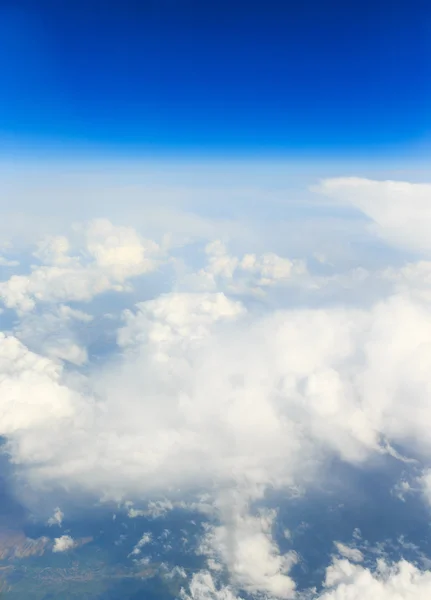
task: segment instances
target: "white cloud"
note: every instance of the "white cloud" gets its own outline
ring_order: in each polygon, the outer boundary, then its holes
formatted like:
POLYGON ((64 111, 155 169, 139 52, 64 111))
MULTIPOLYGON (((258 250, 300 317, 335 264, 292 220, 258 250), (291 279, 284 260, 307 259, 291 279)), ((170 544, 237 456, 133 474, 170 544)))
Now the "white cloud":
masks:
POLYGON ((272 537, 272 532, 275 516, 274 511, 263 511, 256 516, 251 516, 248 512, 247 506, 241 506, 242 500, 229 495, 219 507, 221 511, 221 525, 209 529, 201 545, 200 552, 209 556, 209 567, 215 563, 217 572, 219 563, 226 565, 229 571, 233 585, 252 594, 261 593, 278 598, 290 598, 294 596, 295 585, 288 573, 296 560, 296 555, 292 552, 282 555, 272 537))
POLYGON ((381 277, 389 281, 393 284, 395 290, 403 294, 415 297, 426 302, 430 302, 431 298, 431 262, 422 260, 414 263, 409 262, 405 264, 400 268, 388 267, 381 273, 381 277))
POLYGON ((155 270, 160 256, 160 248, 154 242, 142 240, 132 228, 115 226, 105 219, 100 219, 91 222, 85 226, 75 228, 79 243, 73 256, 70 253, 73 247, 70 241, 64 236, 49 237, 40 244, 35 256, 42 261, 42 265, 33 265, 29 275, 14 275, 9 279, 0 283, 0 295, 5 306, 21 311, 32 311, 37 303, 51 303, 73 301, 89 301, 96 295, 110 290, 125 291, 127 279, 155 270))
MULTIPOLYGON (((304 263, 268 252, 231 255, 219 241, 207 246, 208 264, 192 278, 175 282, 171 291, 142 302, 124 312, 117 339, 119 351, 104 367, 86 366, 85 374, 75 378, 74 366, 82 366, 88 358, 75 327, 91 323, 91 316, 67 306, 67 302, 89 300, 102 291, 127 289, 129 279, 155 269, 165 255, 159 246, 141 239, 136 230, 97 219, 69 234, 46 238, 34 253, 40 262, 28 275, 15 275, 0 285, 4 305, 22 311, 13 335, 0 335, 0 434, 7 437, 10 456, 29 485, 45 493, 53 486, 123 502, 130 517, 159 516, 176 506, 194 507, 212 520, 201 545, 209 570, 193 575, 189 594, 192 599, 233 599, 240 591, 272 598, 290 598, 296 593, 291 571, 296 554, 282 552, 273 536, 275 513, 259 510, 267 491, 323 482, 334 457, 356 465, 386 454, 399 459, 403 453, 428 461, 431 455, 430 429, 431 425, 431 311, 428 261, 385 269, 368 277, 368 271, 354 269, 358 290, 381 280, 393 284, 393 291, 359 309, 344 306, 341 300, 318 306, 319 297, 311 296, 310 308, 289 308, 289 284, 302 281, 310 294, 312 287, 304 263), (285 286, 281 295, 286 307, 276 311, 244 305, 230 296, 260 292, 279 285, 285 286), (225 570, 230 576, 229 585, 218 585, 218 578, 225 570), (124 498, 132 498, 137 504, 124 504, 124 498)), ((401 563, 394 570, 384 566, 374 573, 351 562, 363 559, 360 550, 337 543, 337 551, 349 560, 336 560, 328 570, 325 600, 339 600, 370 597, 388 599, 398 577, 412 594, 424 588, 425 575, 401 563)), ((382 189, 379 184, 336 180, 322 183, 323 191, 359 207, 378 224, 380 234, 395 243, 429 252, 414 215, 405 206, 406 192, 387 184, 387 196, 377 209, 363 194, 382 189), (397 199, 395 215, 390 215, 392 191, 397 199), (401 224, 407 214, 404 234, 401 224)), ((56 546, 67 548, 71 538, 56 538, 56 546)), ((426 472, 422 484, 426 493, 430 487, 426 472)), ((62 522, 57 512, 51 519, 62 522)))
POLYGON ((170 501, 166 499, 162 500, 158 500, 154 501, 150 500, 147 504, 146 509, 135 509, 133 506, 133 502, 128 501, 124 504, 127 508, 127 514, 129 518, 135 518, 145 516, 155 519, 164 516, 168 512, 174 508, 174 504, 170 501))
POLYGON ((151 543, 152 541, 152 534, 149 532, 145 532, 142 536, 133 549, 130 555, 136 555, 140 554, 143 547, 151 543))
POLYGON ((14 335, 33 350, 41 353, 53 359, 63 360, 78 366, 86 363, 88 358, 86 348, 78 341, 75 329, 77 324, 81 325, 88 324, 92 321, 92 317, 84 312, 72 309, 68 306, 60 304, 55 306, 44 312, 32 312, 23 314, 19 323, 14 330, 14 335))
POLYGON ((154 300, 138 304, 136 313, 127 310, 124 314, 125 326, 118 332, 118 342, 122 346, 151 343, 155 349, 161 349, 157 356, 163 356, 163 348, 167 347, 170 351, 177 344, 181 344, 181 340, 188 344, 194 341, 198 342, 209 335, 211 326, 218 321, 226 321, 233 320, 245 312, 241 304, 231 300, 222 293, 212 294, 199 293, 193 294, 169 293, 154 300))
POLYGON ((66 552, 72 549, 77 545, 73 538, 67 535, 62 536, 54 539, 53 552, 57 553, 60 552, 66 552))
POLYGON ((339 554, 353 562, 361 562, 365 559, 362 553, 359 549, 348 546, 340 542, 335 542, 335 545, 339 554))
POLYGON ((87 250, 94 259, 95 263, 100 269, 109 274, 113 280, 121 282, 131 277, 154 270, 156 264, 153 258, 160 253, 160 248, 155 242, 146 240, 144 242, 132 227, 121 227, 115 226, 106 219, 99 219, 90 222, 85 231, 87 244, 87 250))
POLYGON ((324 179, 319 185, 312 188, 316 192, 321 193, 339 202, 348 204, 358 209, 373 221, 373 227, 376 233, 392 244, 411 250, 429 255, 431 248, 431 240, 429 234, 431 227, 431 184, 413 183, 398 181, 377 181, 355 177, 343 178, 324 179))
POLYGON ((31 452, 30 447, 33 443, 41 449, 39 436, 43 427, 55 425, 57 428, 65 420, 72 418, 80 402, 77 394, 62 384, 62 370, 60 366, 48 359, 31 352, 13 336, 6 336, 0 333, 0 434, 11 437, 18 445, 22 443, 22 449, 27 448, 30 459, 31 452))
POLYGON ((240 294, 255 294, 260 295, 264 294, 266 288, 282 284, 301 284, 308 283, 306 262, 302 260, 290 260, 271 252, 260 255, 252 254, 245 254, 240 258, 229 254, 225 245, 219 239, 208 244, 205 249, 208 260, 207 266, 199 270, 196 274, 186 277, 184 283, 199 289, 214 290, 224 289, 229 292, 240 294))
POLYGON ((431 571, 421 571, 409 562, 403 560, 394 565, 390 565, 382 560, 377 561, 377 569, 373 572, 361 566, 353 564, 346 559, 336 560, 326 571, 326 586, 329 590, 319 595, 319 600, 428 600, 431 594, 431 571))
POLYGON ((287 598, 294 586, 288 571, 294 556, 280 554, 272 539, 270 521, 249 511, 247 503, 260 500, 268 487, 276 489, 324 476, 325 460, 334 454, 353 464, 387 451, 387 442, 401 445, 427 458, 430 452, 429 365, 431 361, 431 309, 425 304, 399 294, 365 311, 336 308, 281 311, 263 316, 244 311, 241 305, 220 294, 200 294, 173 294, 140 304, 137 313, 130 313, 121 340, 133 349, 121 360, 87 379, 86 388, 93 390, 97 401, 65 386, 60 366, 31 352, 14 338, 3 338, 3 361, 1 366, 1 433, 8 436, 13 459, 19 463, 33 485, 61 485, 107 496, 147 497, 162 493, 175 499, 176 491, 209 489, 215 517, 220 520, 207 539, 208 556, 226 565, 238 587, 287 598), (238 494, 238 511, 230 514, 220 507, 226 488, 238 494))
MULTIPOLYGON (((375 571, 353 563, 346 559, 337 559, 327 568, 323 591, 319 593, 308 591, 295 594, 296 599, 333 600, 428 600, 431 593, 431 572, 420 570, 412 564, 404 560, 394 564, 390 564, 381 559, 377 561, 375 571)), ((218 585, 213 576, 207 571, 201 571, 193 575, 189 585, 190 589, 188 593, 183 590, 181 596, 184 600, 238 600, 242 594, 230 586, 218 585)), ((272 598, 270 594, 262 597, 272 598)))
POLYGON ((54 513, 48 520, 48 525, 52 526, 57 525, 61 527, 64 516, 64 514, 58 506, 54 511, 54 513))
POLYGON ((78 257, 70 256, 72 248, 71 244, 68 238, 64 236, 48 236, 41 240, 37 245, 37 250, 33 252, 33 256, 39 259, 43 264, 61 267, 62 266, 79 266, 79 261, 78 257))
MULTIPOLYGON (((136 323, 133 314, 123 343, 138 340, 136 350, 123 364, 112 366, 92 383, 103 400, 94 414, 90 397, 87 412, 90 420, 79 433, 65 421, 63 431, 56 429, 38 441, 50 458, 38 468, 40 476, 74 478, 98 489, 101 484, 127 489, 163 486, 171 481, 201 481, 215 477, 230 480, 240 477, 251 485, 288 484, 299 467, 297 450, 300 446, 305 462, 322 445, 347 460, 357 461, 380 449, 379 436, 410 444, 425 454, 429 451, 428 424, 431 418, 427 402, 428 393, 427 362, 431 357, 427 344, 431 329, 431 312, 424 306, 399 296, 377 305, 370 312, 338 309, 282 311, 271 316, 255 317, 243 312, 238 304, 219 296, 173 296, 140 305, 136 323), (402 393, 406 386, 414 390, 413 398, 402 393), (112 464, 122 466, 112 471, 112 464), (134 476, 140 471, 139 483, 134 476)), ((30 376, 36 377, 38 361, 49 366, 56 377, 56 393, 73 400, 73 392, 61 386, 55 365, 37 356, 30 376)), ((33 422, 28 408, 20 416, 33 422)), ((18 340, 7 342, 21 349, 18 340)), ((43 418, 36 410, 35 421, 43 418)), ((72 402, 69 419, 75 413, 72 402)))

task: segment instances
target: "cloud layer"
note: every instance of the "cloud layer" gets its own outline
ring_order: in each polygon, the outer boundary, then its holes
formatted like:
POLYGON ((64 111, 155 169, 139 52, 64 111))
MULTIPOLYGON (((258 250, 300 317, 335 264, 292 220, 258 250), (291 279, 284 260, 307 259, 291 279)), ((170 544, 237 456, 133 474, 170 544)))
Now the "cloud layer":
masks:
MULTIPOLYGON (((324 180, 315 191, 355 207, 373 222, 372 232, 400 249, 407 248, 418 258, 372 270, 341 272, 332 264, 330 274, 313 267, 313 256, 293 257, 254 250, 237 255, 218 239, 207 240, 205 248, 171 247, 146 239, 135 229, 100 219, 74 226, 67 235, 45 237, 36 245, 28 272, 8 275, 0 284, 3 308, 17 318, 0 335, 0 429, 18 476, 41 495, 62 487, 72 495, 87 494, 98 499, 136 502, 135 515, 144 514, 151 502, 197 507, 209 520, 198 551, 206 557, 206 569, 194 575, 184 595, 194 598, 235 598, 242 593, 273 598, 290 598, 298 595, 292 570, 300 559, 293 549, 284 551, 274 537, 278 512, 266 506, 267 495, 326 484, 334 460, 361 468, 391 460, 415 465, 418 488, 427 502, 429 491, 431 405, 431 315, 427 233, 431 225, 426 199, 430 186, 356 179, 324 180), (94 364, 78 330, 108 315, 116 329, 116 349, 103 364, 94 364), (145 291, 145 275, 157 270, 168 279, 176 272, 170 291, 163 290, 130 305, 125 294, 135 287, 145 291), (101 315, 93 300, 111 291, 124 295, 125 310, 105 304, 101 315), (358 293, 355 302, 345 302, 343 294, 353 281, 358 293), (331 291, 323 303, 322 289, 331 291), (187 260, 192 249, 199 257, 187 260)), ((362 563, 362 553, 338 542, 339 557, 328 568, 321 600, 424 598, 430 591, 430 575, 406 561, 393 565, 381 561, 374 569, 362 563)), ((55 553, 74 548, 74 541, 66 535, 55 539, 55 553)), ((62 512, 53 505, 49 523, 61 526, 62 512)), ((151 539, 144 536, 135 554, 151 539)), ((8 271, 15 266, 4 258, 8 271)))

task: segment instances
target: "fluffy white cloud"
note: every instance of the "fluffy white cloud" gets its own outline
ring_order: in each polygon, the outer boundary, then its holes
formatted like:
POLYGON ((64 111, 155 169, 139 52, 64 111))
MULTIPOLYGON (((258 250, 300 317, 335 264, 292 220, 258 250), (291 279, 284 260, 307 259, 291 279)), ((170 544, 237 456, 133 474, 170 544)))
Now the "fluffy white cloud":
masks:
POLYGON ((389 267, 381 273, 381 277, 392 283, 394 287, 398 292, 424 300, 426 302, 430 302, 431 298, 431 262, 422 260, 414 263, 408 262, 400 268, 389 267))
POLYGON ((78 395, 62 383, 62 367, 50 360, 31 352, 13 336, 6 336, 0 333, 0 434, 6 436, 16 436, 12 439, 21 441, 25 448, 34 436, 34 443, 38 446, 38 435, 43 435, 40 430, 46 426, 59 427, 65 420, 72 418, 79 403, 78 395))
POLYGON ((78 243, 74 256, 70 254, 73 248, 71 242, 64 236, 49 237, 42 242, 35 255, 43 264, 33 265, 29 275, 14 275, 9 279, 0 283, 0 295, 4 304, 8 307, 23 311, 30 311, 40 302, 49 303, 91 300, 95 295, 111 290, 121 291, 125 289, 126 281, 130 278, 154 270, 158 264, 161 249, 154 242, 141 240, 137 233, 131 228, 114 226, 104 218, 90 222, 86 227, 76 228, 78 243))
MULTIPOLYGON (((34 467, 39 477, 80 483, 99 491, 100 486, 123 492, 164 488, 177 484, 198 485, 209 480, 247 482, 247 486, 287 485, 325 455, 323 449, 348 461, 361 461, 372 453, 387 451, 387 443, 380 444, 383 437, 426 455, 431 451, 427 427, 430 422, 428 367, 430 359, 431 312, 428 307, 400 296, 378 304, 370 311, 336 309, 283 311, 267 316, 253 316, 222 296, 175 295, 141 304, 137 315, 128 315, 127 333, 121 332, 122 343, 135 342, 134 350, 123 361, 100 373, 89 382, 99 399, 97 403, 61 385, 58 366, 25 350, 16 339, 4 338, 4 344, 32 357, 31 369, 24 379, 41 380, 39 363, 50 367, 50 377, 43 371, 43 402, 58 407, 58 426, 37 441, 47 459, 34 467), (78 404, 82 426, 78 431, 73 424, 78 404)), ((17 420, 27 420, 30 427, 46 418, 50 411, 34 409, 34 390, 31 404, 13 414, 17 420)), ((17 459, 33 463, 32 457, 21 447, 17 459)), ((2 395, 3 405, 16 406, 8 393, 2 395)), ((8 378, 14 376, 18 363, 11 359, 8 378)), ((7 378, 6 392, 12 389, 7 378)))
POLYGON ((386 240, 398 246, 429 255, 431 248, 431 240, 429 234, 431 227, 431 184, 415 183, 399 181, 378 181, 354 177, 326 179, 312 189, 342 203, 348 204, 358 209, 373 221, 375 231, 386 240))
POLYGON ((235 594, 230 588, 225 586, 220 588, 218 588, 211 574, 208 572, 202 571, 204 572, 199 572, 193 575, 189 587, 189 593, 186 593, 183 588, 181 591, 181 596, 182 600, 237 600, 237 596, 235 594))
POLYGON ((57 553, 60 552, 65 552, 75 547, 76 543, 71 536, 65 535, 54 539, 53 552, 57 553))
POLYGON ((208 264, 197 273, 185 279, 185 283, 197 288, 211 290, 224 289, 232 293, 262 295, 266 288, 281 284, 297 284, 307 282, 307 268, 304 260, 292 260, 279 256, 274 253, 265 253, 261 255, 251 254, 246 254, 241 258, 229 254, 225 245, 219 239, 208 244, 205 249, 208 260, 208 264))
POLYGON ((160 252, 160 248, 155 242, 147 240, 143 241, 134 229, 130 227, 117 227, 105 219, 99 219, 91 222, 85 230, 86 238, 86 249, 93 258, 97 267, 107 273, 113 280, 122 282, 128 278, 153 270, 157 264, 154 259, 160 252))
MULTIPOLYGON (((325 590, 320 593, 309 591, 295 594, 294 598, 308 600, 428 600, 431 593, 431 572, 420 570, 412 564, 403 560, 395 564, 389 564, 382 560, 378 560, 374 571, 353 563, 346 559, 337 559, 326 569, 326 578, 324 584, 325 590)), ((192 576, 189 593, 182 591, 182 598, 189 600, 238 600, 242 596, 231 586, 217 585, 212 575, 207 571, 201 571, 192 576)), ((269 594, 268 598, 274 597, 269 594)))
POLYGON ((236 585, 246 590, 288 598, 294 588, 289 571, 293 556, 280 554, 271 537, 271 519, 249 512, 248 503, 261 499, 267 487, 280 488, 323 475, 325 459, 333 455, 354 463, 388 451, 390 443, 399 444, 427 458, 430 452, 429 366, 431 362, 431 309, 424 302, 400 295, 376 304, 371 310, 333 309, 286 310, 264 316, 252 314, 221 294, 172 294, 140 304, 136 313, 127 313, 125 328, 120 333, 120 342, 130 348, 122 361, 89 377, 85 390, 92 389, 95 398, 66 386, 60 366, 27 350, 16 338, 3 337, 1 371, 1 433, 8 436, 11 454, 34 484, 61 484, 115 497, 125 494, 136 498, 161 493, 175 497, 176 491, 210 489, 215 517, 221 522, 208 533, 206 544, 208 557, 227 566, 236 585), (230 514, 220 503, 227 488, 238 494, 238 511, 230 514))
POLYGON ((118 343, 122 346, 151 344, 155 349, 160 348, 158 356, 162 356, 164 346, 170 351, 175 347, 183 343, 189 344, 194 341, 198 342, 209 335, 212 325, 219 321, 231 321, 245 312, 243 306, 238 302, 232 301, 222 293, 211 294, 199 293, 171 293, 160 297, 154 300, 137 304, 137 312, 125 311, 124 318, 126 325, 118 332, 118 343))
POLYGON ((253 516, 248 513, 247 506, 241 506, 242 498, 237 499, 232 495, 228 495, 219 506, 222 525, 210 528, 202 542, 200 552, 209 556, 208 564, 209 568, 217 572, 221 565, 226 565, 229 571, 233 585, 252 594, 257 593, 266 594, 270 597, 283 598, 290 598, 294 596, 295 585, 288 573, 296 560, 296 555, 292 552, 282 555, 272 537, 272 531, 276 515, 274 511, 262 511, 257 516, 253 516))
MULTIPOLYGON (((117 338, 119 353, 97 370, 90 365, 78 377, 73 368, 87 362, 87 351, 76 335, 76 324, 90 324, 91 317, 66 305, 67 301, 88 300, 102 291, 126 288, 128 279, 150 271, 158 265, 163 252, 152 242, 144 242, 134 230, 98 220, 78 229, 70 237, 56 236, 45 239, 34 254, 42 262, 27 275, 15 275, 0 285, 3 303, 22 312, 12 335, 0 335, 0 435, 6 436, 11 460, 20 464, 20 473, 33 487, 46 490, 58 486, 121 501, 131 497, 140 508, 125 504, 130 517, 157 516, 175 506, 193 506, 211 519, 200 549, 207 557, 208 569, 193 576, 188 594, 192 599, 232 599, 242 592, 272 598, 294 598, 295 586, 290 572, 296 554, 280 550, 273 536, 275 513, 258 509, 267 492, 324 480, 327 466, 334 457, 355 465, 385 454, 401 459, 401 453, 430 462, 431 320, 429 262, 425 261, 385 269, 369 278, 361 269, 355 270, 360 286, 374 286, 376 279, 392 284, 392 292, 361 308, 348 308, 340 301, 316 307, 316 297, 311 297, 308 308, 284 308, 276 311, 244 305, 230 296, 261 292, 273 286, 302 281, 312 291, 305 263, 265 252, 231 256, 220 241, 207 245, 208 265, 192 277, 175 282, 172 291, 143 302, 124 312, 117 338), (218 585, 218 576, 226 572, 230 575, 229 586, 218 585)), ((405 195, 391 185, 359 180, 331 180, 323 183, 320 190, 352 203, 373 219, 386 239, 427 253, 415 216, 405 212, 405 195), (371 203, 362 196, 386 189, 388 198, 371 203), (392 190, 398 200, 396 215, 389 215, 392 190), (409 232, 403 234, 401 224, 406 213, 409 232)), ((360 550, 337 543, 337 551, 348 560, 336 560, 328 570, 324 599, 390 598, 398 577, 406 584, 404 598, 418 598, 427 576, 402 562, 394 568, 381 565, 375 573, 353 563, 363 560, 360 550)), ((55 542, 66 550, 71 539, 64 535, 55 542)), ((426 492, 431 489, 426 472, 421 483, 426 492)), ((145 535, 132 553, 139 554, 145 535)), ((61 523, 59 511, 51 519, 61 523)), ((289 300, 286 286, 281 296, 289 300)))
POLYGON ((337 560, 327 569, 325 585, 330 589, 319 596, 319 600, 427 600, 431 594, 431 571, 421 571, 412 564, 404 560, 394 565, 390 565, 382 560, 377 561, 377 567, 374 572, 357 564, 353 564, 345 559, 337 560))

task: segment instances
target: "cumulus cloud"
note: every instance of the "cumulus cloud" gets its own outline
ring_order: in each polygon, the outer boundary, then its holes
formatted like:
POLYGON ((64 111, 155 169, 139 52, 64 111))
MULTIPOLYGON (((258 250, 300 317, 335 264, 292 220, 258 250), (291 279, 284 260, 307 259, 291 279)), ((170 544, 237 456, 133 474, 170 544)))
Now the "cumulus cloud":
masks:
MULTIPOLYGON (((272 530, 276 514, 272 511, 263 511, 255 517, 249 514, 246 506, 238 506, 238 499, 229 495, 220 507, 221 511, 221 520, 223 524, 209 529, 203 541, 200 549, 201 553, 208 555, 209 559, 208 565, 215 571, 219 571, 219 565, 226 565, 229 571, 232 582, 237 588, 242 589, 250 593, 261 593, 278 598, 290 598, 294 596, 295 585, 289 574, 290 569, 296 561, 296 555, 291 552, 282 555, 272 537, 272 530)), ((240 497, 239 503, 243 502, 240 497)))
POLYGON ((62 369, 61 365, 28 350, 16 337, 0 334, 0 434, 4 436, 12 436, 16 443, 31 452, 30 447, 32 439, 38 447, 38 436, 42 434, 43 427, 58 426, 74 415, 79 402, 78 395, 62 383, 62 369))
MULTIPOLYGON (((135 346, 125 361, 92 381, 99 403, 84 397, 62 384, 59 367, 27 351, 15 338, 4 340, 21 360, 12 359, 1 399, 9 419, 2 419, 2 433, 9 436, 13 458, 28 470, 30 481, 80 486, 95 493, 146 495, 180 487, 190 490, 216 486, 214 501, 220 502, 219 489, 239 489, 241 502, 259 500, 267 487, 279 488, 303 481, 326 458, 334 454, 353 464, 387 451, 387 442, 404 444, 427 457, 430 449, 428 425, 430 421, 428 371, 431 313, 427 307, 397 296, 375 306, 371 311, 344 310, 289 310, 266 316, 253 316, 221 296, 175 296, 139 306, 139 319, 122 339, 135 346), (20 400, 31 404, 18 406, 9 383, 19 378, 20 400), (39 397, 32 383, 31 393, 24 393, 27 381, 37 381, 42 390, 39 397), (46 403, 42 412, 34 399, 46 403), (406 397, 404 389, 415 390, 406 397), (225 318, 232 320, 226 329, 225 318)), ((271 541, 269 520, 251 516, 246 508, 232 516, 219 509, 215 511, 222 524, 209 535, 208 556, 227 565, 232 575, 246 590, 262 590, 284 598, 294 587, 287 572, 292 559, 279 554, 271 541)))
POLYGON ((352 563, 345 559, 338 559, 327 569, 325 586, 330 589, 319 596, 319 600, 377 600, 425 600, 431 596, 431 571, 421 571, 411 563, 403 560, 393 565, 387 564, 384 560, 379 560, 375 572, 363 567, 352 563))
POLYGON ((230 588, 226 586, 219 588, 217 587, 212 575, 208 572, 199 572, 194 574, 191 581, 188 594, 183 588, 181 591, 181 596, 182 600, 235 600, 238 598, 230 588))
MULTIPOLYGON (((297 593, 293 596, 299 600, 417 600, 427 600, 431 592, 431 571, 422 571, 408 561, 404 560, 391 564, 382 559, 378 560, 374 569, 366 568, 346 559, 336 559, 326 570, 326 575, 322 592, 308 590, 303 593, 297 593)), ((200 571, 192 576, 188 592, 182 591, 181 597, 185 600, 237 600, 241 598, 241 594, 234 587, 218 584, 213 575, 208 571, 200 571)))
POLYGON ((105 219, 99 219, 76 229, 77 241, 76 253, 72 255, 73 246, 69 239, 63 236, 52 236, 42 241, 34 255, 42 264, 32 266, 31 272, 27 275, 14 275, 9 279, 0 283, 0 296, 6 307, 24 311, 32 311, 37 303, 51 303, 73 301, 89 301, 96 295, 110 290, 123 291, 129 278, 154 270, 158 264, 160 249, 155 242, 142 240, 133 228, 115 226, 105 219))
MULTIPOLYGON (((206 246, 207 265, 173 284, 172 290, 140 302, 122 312, 115 353, 103 366, 88 365, 88 352, 76 332, 79 325, 89 326, 93 317, 67 303, 88 300, 107 290, 126 290, 130 279, 153 271, 165 257, 159 245, 143 240, 135 230, 98 219, 75 229, 69 236, 55 236, 42 240, 34 254, 39 263, 26 275, 16 275, 0 284, 4 306, 18 310, 20 319, 10 334, 0 334, 0 435, 7 437, 7 450, 27 484, 44 492, 58 486, 122 503, 131 518, 160 516, 177 506, 194 507, 208 520, 199 550, 205 556, 207 568, 193 575, 185 598, 230 600, 242 594, 288 599, 298 594, 292 573, 297 554, 282 549, 275 540, 277 513, 264 507, 266 493, 323 483, 334 459, 358 466, 389 455, 393 461, 414 458, 425 466, 431 457, 430 427, 431 317, 427 261, 387 267, 371 278, 358 271, 360 286, 374 285, 376 279, 392 283, 390 289, 367 305, 346 306, 339 299, 318 307, 314 296, 308 307, 289 307, 289 284, 301 280, 311 295, 315 290, 305 262, 268 252, 232 256, 219 240, 206 246), (287 305, 275 311, 248 303, 242 297, 281 285, 287 305), (218 579, 227 573, 228 584, 218 579)), ((409 193, 418 194, 411 210, 404 206, 408 188, 354 179, 323 181, 319 190, 358 207, 376 223, 383 238, 424 253, 429 251, 417 220, 423 191, 409 186, 409 193), (396 215, 391 213, 393 191, 396 215)), ((328 569, 322 600, 391 597, 397 581, 401 581, 401 598, 418 597, 427 587, 428 575, 405 562, 392 567, 380 562, 376 572, 356 563, 365 563, 361 550, 336 542, 338 557, 328 569)), ((54 552, 70 549, 75 543, 68 535, 55 539, 54 552)), ((131 553, 138 554, 151 537, 144 535, 131 553)), ((421 482, 426 497, 431 486, 426 469, 421 482)), ((49 522, 62 524, 59 508, 49 522)))
POLYGON ((205 252, 209 263, 193 275, 186 278, 185 282, 200 289, 213 290, 225 289, 229 293, 263 295, 266 288, 284 284, 297 284, 306 282, 307 269, 305 261, 301 260, 285 258, 273 253, 266 253, 259 255, 251 253, 238 257, 229 254, 227 247, 219 239, 206 245, 205 252))
POLYGON ((259 500, 267 487, 279 488, 303 481, 333 453, 348 462, 359 463, 371 455, 386 453, 388 442, 404 444, 427 457, 430 450, 428 430, 430 421, 428 371, 431 312, 427 306, 396 296, 366 311, 340 309, 312 310, 287 310, 266 316, 252 315, 222 295, 173 295, 140 304, 137 313, 128 315, 127 331, 120 332, 121 343, 131 348, 124 361, 96 375, 90 383, 98 402, 65 385, 60 366, 27 350, 16 338, 3 337, 1 434, 8 436, 12 457, 25 468, 32 483, 73 485, 100 494, 141 496, 176 489, 215 489, 215 513, 221 524, 207 535, 208 556, 227 565, 233 579, 243 588, 287 598, 294 588, 288 572, 293 558, 279 553, 271 538, 271 518, 249 514, 246 502, 259 500), (227 487, 239 491, 244 508, 232 515, 219 508, 219 491, 227 487), (408 397, 403 390, 413 390, 408 397))
MULTIPOLYGON (((383 560, 379 560, 374 570, 368 569, 353 563, 346 559, 338 559, 327 568, 324 586, 325 590, 320 593, 310 591, 294 595, 299 600, 427 600, 431 592, 431 571, 422 571, 407 561, 403 560, 395 564, 388 564, 383 560)), ((224 585, 218 585, 213 576, 207 571, 202 571, 193 575, 188 593, 183 590, 181 595, 184 600, 239 600, 242 596, 233 587, 224 585)))
POLYGON ((14 335, 33 350, 41 353, 53 359, 58 359, 79 366, 87 362, 87 350, 77 337, 77 327, 87 328, 93 317, 82 311, 73 309, 66 305, 60 304, 42 312, 38 311, 23 314, 19 323, 14 330, 14 335))
POLYGON ((145 532, 140 539, 134 547, 130 555, 131 556, 138 555, 140 554, 143 547, 151 543, 152 539, 152 534, 149 532, 145 532))
POLYGON ((71 536, 65 535, 54 539, 53 552, 57 553, 60 552, 66 552, 72 549, 76 546, 76 543, 71 536))
POLYGON ((122 346, 136 345, 136 343, 144 345, 148 343, 161 350, 164 346, 170 350, 180 343, 191 344, 194 340, 198 342, 208 336, 212 325, 219 321, 225 321, 234 320, 244 312, 243 306, 238 302, 232 301, 222 293, 210 294, 200 293, 170 293, 148 302, 140 303, 136 306, 137 312, 125 311, 124 316, 125 326, 121 328, 118 334, 118 343, 122 346))
POLYGON ((355 177, 325 179, 312 189, 329 197, 335 201, 350 205, 358 209, 372 221, 375 232, 391 243, 404 248, 429 255, 431 248, 431 242, 429 234, 431 226, 431 205, 429 200, 431 195, 431 184, 415 183, 399 181, 378 181, 355 177))

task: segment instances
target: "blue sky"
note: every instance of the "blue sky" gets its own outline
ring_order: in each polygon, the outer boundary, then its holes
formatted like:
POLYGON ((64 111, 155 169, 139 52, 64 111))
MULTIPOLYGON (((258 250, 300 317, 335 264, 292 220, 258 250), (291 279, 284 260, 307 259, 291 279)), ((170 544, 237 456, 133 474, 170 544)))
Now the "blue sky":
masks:
POLYGON ((431 8, 428 2, 386 1, 343 2, 338 0, 297 2, 271 0, 267 2, 170 0, 78 1, 73 2, 5 0, 0 5, 0 63, 2 92, 0 96, 0 139, 4 153, 12 148, 40 152, 45 148, 78 149, 142 155, 241 155, 334 156, 402 153, 415 148, 417 153, 424 152, 430 129, 431 8))

